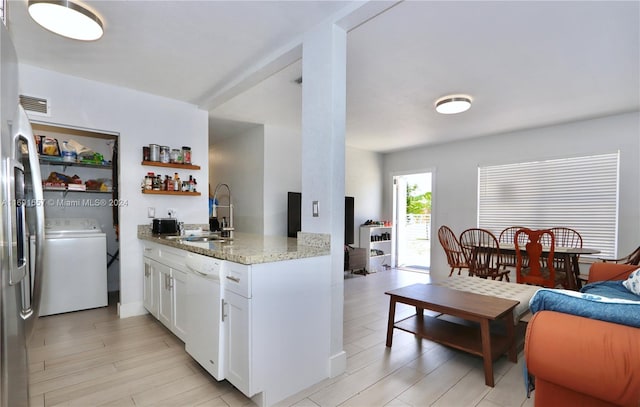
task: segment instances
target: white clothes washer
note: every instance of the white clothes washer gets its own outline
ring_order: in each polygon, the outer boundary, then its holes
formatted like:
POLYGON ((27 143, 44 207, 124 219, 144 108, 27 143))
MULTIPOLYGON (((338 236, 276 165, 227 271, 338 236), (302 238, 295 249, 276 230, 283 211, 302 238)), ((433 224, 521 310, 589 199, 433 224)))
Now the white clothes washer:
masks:
POLYGON ((82 218, 54 218, 45 220, 45 248, 43 262, 43 276, 42 295, 39 315, 42 316, 106 306, 108 305, 107 278, 107 257, 106 236, 96 219, 82 218))

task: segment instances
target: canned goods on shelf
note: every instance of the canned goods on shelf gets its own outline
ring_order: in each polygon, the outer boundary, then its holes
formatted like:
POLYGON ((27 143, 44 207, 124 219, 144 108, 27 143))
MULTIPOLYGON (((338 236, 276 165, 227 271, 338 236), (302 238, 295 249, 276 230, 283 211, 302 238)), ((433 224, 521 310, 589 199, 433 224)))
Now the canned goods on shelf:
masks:
POLYGON ((157 144, 149 144, 150 154, 150 161, 160 161, 160 146, 157 144))

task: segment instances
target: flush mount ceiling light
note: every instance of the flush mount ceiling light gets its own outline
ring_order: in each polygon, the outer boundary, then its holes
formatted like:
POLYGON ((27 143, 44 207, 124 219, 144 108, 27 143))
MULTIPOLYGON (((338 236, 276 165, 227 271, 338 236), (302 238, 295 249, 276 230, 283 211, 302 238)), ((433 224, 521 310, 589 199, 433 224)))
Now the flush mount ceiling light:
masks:
POLYGON ((28 5, 28 10, 31 17, 39 24, 46 29, 62 36, 78 40, 91 41, 99 39, 103 34, 103 25, 101 20, 93 13, 82 6, 68 0, 29 0, 28 5))
POLYGON ((437 100, 435 106, 437 112, 443 114, 455 114, 463 112, 469 109, 471 105, 471 98, 467 96, 461 95, 449 95, 451 96, 446 96, 437 100))

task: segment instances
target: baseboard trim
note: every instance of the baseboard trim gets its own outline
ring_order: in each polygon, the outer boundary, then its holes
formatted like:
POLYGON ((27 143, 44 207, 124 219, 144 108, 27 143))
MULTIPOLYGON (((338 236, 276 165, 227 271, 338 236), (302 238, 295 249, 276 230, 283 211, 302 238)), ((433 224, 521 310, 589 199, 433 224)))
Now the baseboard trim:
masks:
POLYGON ((144 307, 143 302, 135 302, 131 303, 123 304, 119 302, 118 305, 118 314, 120 318, 125 318, 147 314, 148 312, 144 307))
POLYGON ((337 354, 330 357, 330 368, 329 366, 330 371, 329 374, 331 378, 338 376, 346 371, 347 361, 347 353, 343 350, 337 354))

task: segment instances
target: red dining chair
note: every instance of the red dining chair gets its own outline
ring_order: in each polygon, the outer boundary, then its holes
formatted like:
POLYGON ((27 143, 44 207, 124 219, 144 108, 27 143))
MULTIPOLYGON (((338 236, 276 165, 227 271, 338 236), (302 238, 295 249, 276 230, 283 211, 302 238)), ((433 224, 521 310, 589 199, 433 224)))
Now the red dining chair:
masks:
POLYGON ((555 269, 554 262, 554 257, 555 237, 553 233, 550 229, 535 230, 524 228, 517 231, 514 237, 514 243, 516 254, 516 278, 517 283, 538 285, 550 288, 554 288, 558 283, 566 280, 566 273, 555 269), (526 243, 522 244, 523 238, 520 236, 526 236, 526 243), (547 252, 543 254, 543 245, 547 252))
POLYGON ((447 257, 447 262, 451 269, 449 276, 453 274, 455 269, 458 269, 458 275, 460 275, 463 268, 469 269, 469 267, 459 242, 452 230, 447 226, 443 225, 438 230, 438 237, 447 257))
POLYGON ((489 278, 502 280, 504 278, 509 282, 509 270, 502 267, 500 249, 498 241, 494 235, 488 230, 477 228, 471 228, 462 232, 459 239, 464 254, 469 265, 469 271, 471 275, 483 278, 489 278))

